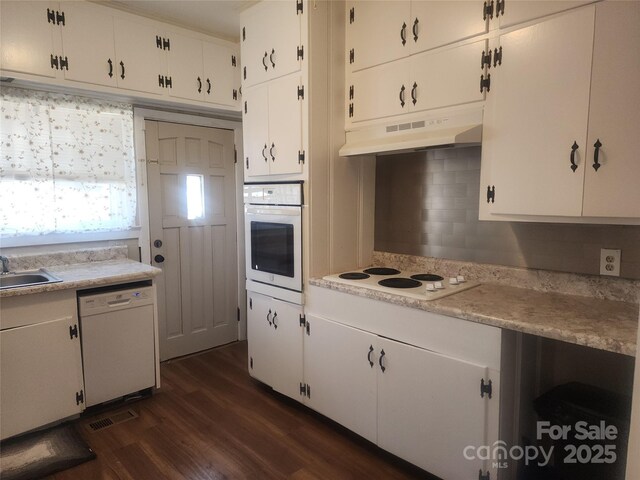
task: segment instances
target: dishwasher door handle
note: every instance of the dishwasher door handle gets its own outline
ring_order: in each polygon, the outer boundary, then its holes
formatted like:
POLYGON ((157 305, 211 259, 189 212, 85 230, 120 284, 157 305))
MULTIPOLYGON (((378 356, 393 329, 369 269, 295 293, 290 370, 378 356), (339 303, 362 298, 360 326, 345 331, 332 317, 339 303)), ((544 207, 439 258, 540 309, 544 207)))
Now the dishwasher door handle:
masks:
POLYGON ((131 299, 125 299, 127 300, 122 300, 107 302, 107 306, 110 307, 115 307, 127 305, 131 303, 131 299))

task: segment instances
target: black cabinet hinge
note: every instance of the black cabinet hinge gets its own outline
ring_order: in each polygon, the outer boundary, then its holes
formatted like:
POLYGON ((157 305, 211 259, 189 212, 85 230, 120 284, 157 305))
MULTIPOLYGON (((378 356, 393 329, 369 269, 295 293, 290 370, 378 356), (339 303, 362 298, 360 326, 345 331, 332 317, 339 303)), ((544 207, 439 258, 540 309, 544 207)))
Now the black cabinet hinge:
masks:
POLYGON ((64 59, 61 55, 60 60, 60 70, 69 70, 69 64, 68 57, 65 56, 64 59))
POLYGON ((352 84, 349 88, 349 98, 351 101, 354 97, 354 87, 352 84))
POLYGON ((491 479, 489 470, 486 474, 482 474, 482 470, 479 470, 478 480, 489 480, 491 479))
POLYGON ((72 325, 74 326, 69 326, 69 329, 70 339, 77 338, 78 338, 78 328, 77 324, 72 325))
POLYGON ((82 403, 84 403, 84 395, 83 390, 78 391, 80 392, 76 392, 76 404, 79 405, 82 403))
POLYGON ((65 12, 60 12, 56 11, 56 24, 65 26, 65 12))
POLYGON ((253 359, 254 358, 250 357, 250 368, 253 369, 253 359))
POLYGON ((242 29, 242 38, 244 42, 246 39, 246 30, 244 26, 242 29))
POLYGON ((355 19, 355 7, 353 7, 350 9, 349 16, 349 22, 350 24, 354 23, 355 19))
POLYGON ((496 67, 497 65, 501 65, 502 61, 502 46, 499 46, 501 47, 495 49, 494 52, 493 66, 496 67))
POLYGON ((245 101, 244 104, 244 113, 247 114, 248 110, 247 105, 247 101, 245 101))
POLYGON ((487 203, 495 203, 495 186, 488 186, 487 189, 487 203))
POLYGON ((304 58, 304 47, 302 46, 298 46, 297 49, 297 60, 303 60, 304 58))
POLYGON ((348 109, 348 115, 350 118, 354 116, 354 104, 352 103, 350 103, 348 109))
MULTIPOLYGON (((250 298, 249 301, 249 308, 252 309, 252 298, 250 298)), ((248 164, 248 157, 247 159, 247 166, 248 164)))
POLYGON ((496 0, 496 17, 503 15, 504 17, 505 1, 507 0, 496 0))
POLYGON ((237 149, 234 144, 234 164, 237 164, 237 149))
POLYGON ((237 66, 237 62, 236 57, 237 56, 233 55, 231 57, 231 63, 233 67, 236 67, 237 66))
POLYGON ((246 157, 246 169, 249 169, 249 159, 250 158, 246 157))
POLYGON ((310 336, 310 322, 309 322, 305 320, 305 329, 308 336, 310 336))
POLYGON ((300 395, 305 396, 308 398, 310 398, 310 386, 307 384, 301 382, 300 385, 300 395))
POLYGON ((172 88, 172 77, 166 77, 165 75, 165 84, 166 88, 172 88))
POLYGON ((163 88, 165 87, 164 77, 162 75, 158 75, 159 86, 163 88))
POLYGON ((299 317, 299 324, 301 327, 305 327, 306 325, 306 316, 302 314, 300 314, 299 317))
POLYGON ((155 38, 156 40, 156 47, 160 49, 162 49, 162 37, 158 35, 157 34, 155 38))
POLYGON ((481 69, 483 69, 486 67, 491 68, 492 56, 492 52, 490 49, 487 54, 483 49, 481 57, 481 69))
POLYGON ((54 67, 57 71, 59 68, 58 56, 53 56, 53 54, 50 55, 51 61, 51 66, 52 70, 54 67))
POLYGON ((354 49, 350 49, 349 56, 349 63, 352 64, 354 63, 355 58, 355 54, 354 49))
POLYGON ((494 6, 494 2, 495 1, 491 0, 489 1, 485 1, 483 4, 483 20, 486 20, 488 16, 489 18, 493 18, 494 6))
POLYGON ((237 89, 233 89, 232 92, 232 98, 233 100, 237 100, 238 98, 238 91, 237 89))
POLYGON ((167 50, 170 51, 170 39, 168 38, 163 38, 163 44, 162 46, 163 50, 167 50))
POLYGON ((47 9, 47 17, 48 23, 52 23, 55 24, 55 11, 48 8, 47 9))
POLYGON ((297 98, 300 99, 304 99, 304 86, 301 86, 297 87, 297 98))
POLYGON ((304 164, 305 162, 305 151, 298 151, 298 163, 300 164, 304 164))
POLYGON ((162 76, 164 75, 158 75, 158 78, 159 86, 163 88, 172 88, 172 77, 162 76))
POLYGON ((485 379, 481 379, 480 388, 481 397, 484 398, 485 394, 487 394, 488 398, 492 399, 492 382, 490 379, 486 384, 484 380, 485 379))
POLYGON ((239 307, 237 307, 237 321, 240 322, 241 312, 239 307))
POLYGON ((303 0, 297 0, 296 5, 296 14, 303 14, 303 0))
POLYGON ((244 67, 243 68, 243 79, 246 80, 247 78, 247 70, 246 66, 244 67))
POLYGON ((486 79, 483 74, 482 76, 481 74, 480 85, 480 92, 483 93, 484 91, 489 92, 490 90, 490 86, 491 80, 490 82, 491 75, 487 73, 486 79))

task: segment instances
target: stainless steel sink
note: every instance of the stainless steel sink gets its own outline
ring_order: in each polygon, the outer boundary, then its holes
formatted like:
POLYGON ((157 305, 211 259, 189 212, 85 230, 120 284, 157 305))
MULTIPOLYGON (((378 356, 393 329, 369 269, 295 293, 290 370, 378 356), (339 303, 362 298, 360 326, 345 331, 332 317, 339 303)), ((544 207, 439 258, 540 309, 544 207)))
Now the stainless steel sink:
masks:
POLYGON ((61 282, 62 280, 56 277, 43 269, 39 270, 11 273, 0 275, 0 289, 16 288, 37 285, 61 282))

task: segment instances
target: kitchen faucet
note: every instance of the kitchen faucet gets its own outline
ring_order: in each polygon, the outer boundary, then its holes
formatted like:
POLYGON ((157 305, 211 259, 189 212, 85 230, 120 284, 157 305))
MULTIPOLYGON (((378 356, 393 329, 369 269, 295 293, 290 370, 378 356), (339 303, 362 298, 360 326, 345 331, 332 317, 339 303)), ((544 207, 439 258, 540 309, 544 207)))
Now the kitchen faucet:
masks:
POLYGON ((1 274, 5 274, 9 273, 9 259, 5 256, 0 255, 0 260, 2 263, 2 270, 1 274))

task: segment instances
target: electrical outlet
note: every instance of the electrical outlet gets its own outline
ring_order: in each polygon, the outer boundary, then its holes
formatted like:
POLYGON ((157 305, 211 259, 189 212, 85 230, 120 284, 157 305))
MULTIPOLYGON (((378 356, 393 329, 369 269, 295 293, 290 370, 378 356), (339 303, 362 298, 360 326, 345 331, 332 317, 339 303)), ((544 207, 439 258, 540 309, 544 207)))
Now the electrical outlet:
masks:
POLYGON ((601 249, 600 264, 600 275, 616 276, 620 276, 620 272, 621 250, 617 249, 601 249))

